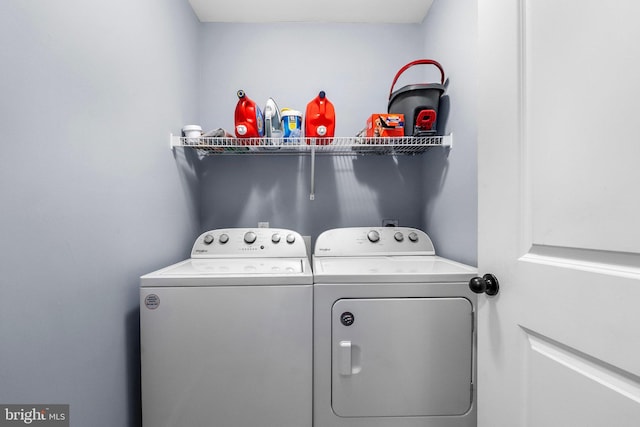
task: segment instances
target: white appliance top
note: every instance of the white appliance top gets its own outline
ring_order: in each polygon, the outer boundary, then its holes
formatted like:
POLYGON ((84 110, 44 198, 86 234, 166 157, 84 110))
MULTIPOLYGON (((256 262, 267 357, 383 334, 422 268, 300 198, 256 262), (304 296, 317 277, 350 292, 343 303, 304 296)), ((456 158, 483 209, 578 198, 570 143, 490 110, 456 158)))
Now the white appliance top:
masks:
POLYGON ((436 256, 433 245, 427 234, 418 229, 403 227, 392 227, 371 228, 360 227, 354 228, 333 229, 323 233, 317 239, 314 252, 313 266, 315 283, 420 283, 465 282, 478 274, 476 268, 436 256))
POLYGON ((271 285, 301 285, 312 284, 312 274, 305 243, 301 235, 291 230, 267 228, 250 229, 244 228, 209 230, 197 238, 192 249, 191 258, 140 277, 142 287, 174 286, 206 286, 271 285))

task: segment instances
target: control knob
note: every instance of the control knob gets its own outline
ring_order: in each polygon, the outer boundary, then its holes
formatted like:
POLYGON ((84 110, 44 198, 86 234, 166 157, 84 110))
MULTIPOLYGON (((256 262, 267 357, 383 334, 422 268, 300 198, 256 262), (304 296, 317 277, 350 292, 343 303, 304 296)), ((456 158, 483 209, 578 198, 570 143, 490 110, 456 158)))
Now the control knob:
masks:
POLYGON ((229 240, 229 236, 226 234, 221 234, 219 238, 219 242, 222 244, 226 244, 229 240))
POLYGON ((278 233, 274 233, 272 236, 272 242, 275 244, 279 243, 281 241, 281 237, 278 233))
POLYGON ((404 239, 404 235, 400 232, 396 232, 394 235, 395 240, 398 242, 402 242, 404 239))
POLYGON ((413 232, 411 232, 408 236, 410 241, 413 242, 417 242, 419 238, 417 233, 413 232))
POLYGON ((214 240, 214 237, 210 234, 208 234, 204 236, 204 243, 207 245, 211 244, 214 240))
POLYGON ((256 241, 257 237, 257 236, 254 232, 248 231, 250 232, 245 233, 244 238, 244 242, 248 244, 252 244, 256 241))
POLYGON ((293 244, 295 242, 295 238, 296 239, 294 234, 288 234, 286 237, 286 242, 290 244, 293 244))
POLYGON ((379 241, 380 240, 380 236, 378 232, 374 230, 372 230, 368 232, 367 237, 370 242, 375 243, 379 241))

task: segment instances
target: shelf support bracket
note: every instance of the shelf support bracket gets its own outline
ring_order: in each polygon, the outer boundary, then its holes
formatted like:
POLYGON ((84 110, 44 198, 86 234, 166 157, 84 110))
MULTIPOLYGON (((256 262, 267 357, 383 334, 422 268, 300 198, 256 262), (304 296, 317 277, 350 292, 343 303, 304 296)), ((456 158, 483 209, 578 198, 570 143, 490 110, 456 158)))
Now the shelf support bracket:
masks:
POLYGON ((311 201, 315 200, 315 157, 316 153, 315 140, 314 138, 311 142, 312 142, 311 147, 311 159, 310 174, 311 172, 310 181, 310 196, 309 196, 311 201))
POLYGON ((442 137, 442 143, 443 147, 453 148, 453 134, 451 133, 442 137))

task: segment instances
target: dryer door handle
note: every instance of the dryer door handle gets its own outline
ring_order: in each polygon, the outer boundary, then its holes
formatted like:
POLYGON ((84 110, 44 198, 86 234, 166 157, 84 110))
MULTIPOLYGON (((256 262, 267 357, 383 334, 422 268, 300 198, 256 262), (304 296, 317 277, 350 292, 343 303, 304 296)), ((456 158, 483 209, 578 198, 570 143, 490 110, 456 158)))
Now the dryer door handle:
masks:
POLYGON ((338 347, 338 353, 337 357, 338 369, 339 374, 343 376, 349 376, 357 374, 361 371, 360 359, 361 359, 359 346, 355 345, 350 341, 340 341, 338 347))
POLYGON ((352 345, 351 341, 339 341, 338 358, 338 364, 339 374, 345 376, 350 376, 352 373, 352 345))

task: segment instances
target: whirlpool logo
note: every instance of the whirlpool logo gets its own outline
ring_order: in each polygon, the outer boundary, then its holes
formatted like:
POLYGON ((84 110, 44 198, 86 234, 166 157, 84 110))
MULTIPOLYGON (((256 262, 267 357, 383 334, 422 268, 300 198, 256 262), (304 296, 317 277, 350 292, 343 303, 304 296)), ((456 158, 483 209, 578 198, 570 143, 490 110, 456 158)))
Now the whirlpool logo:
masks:
POLYGON ((0 427, 24 425, 43 426, 69 427, 69 405, 0 405, 0 427))

